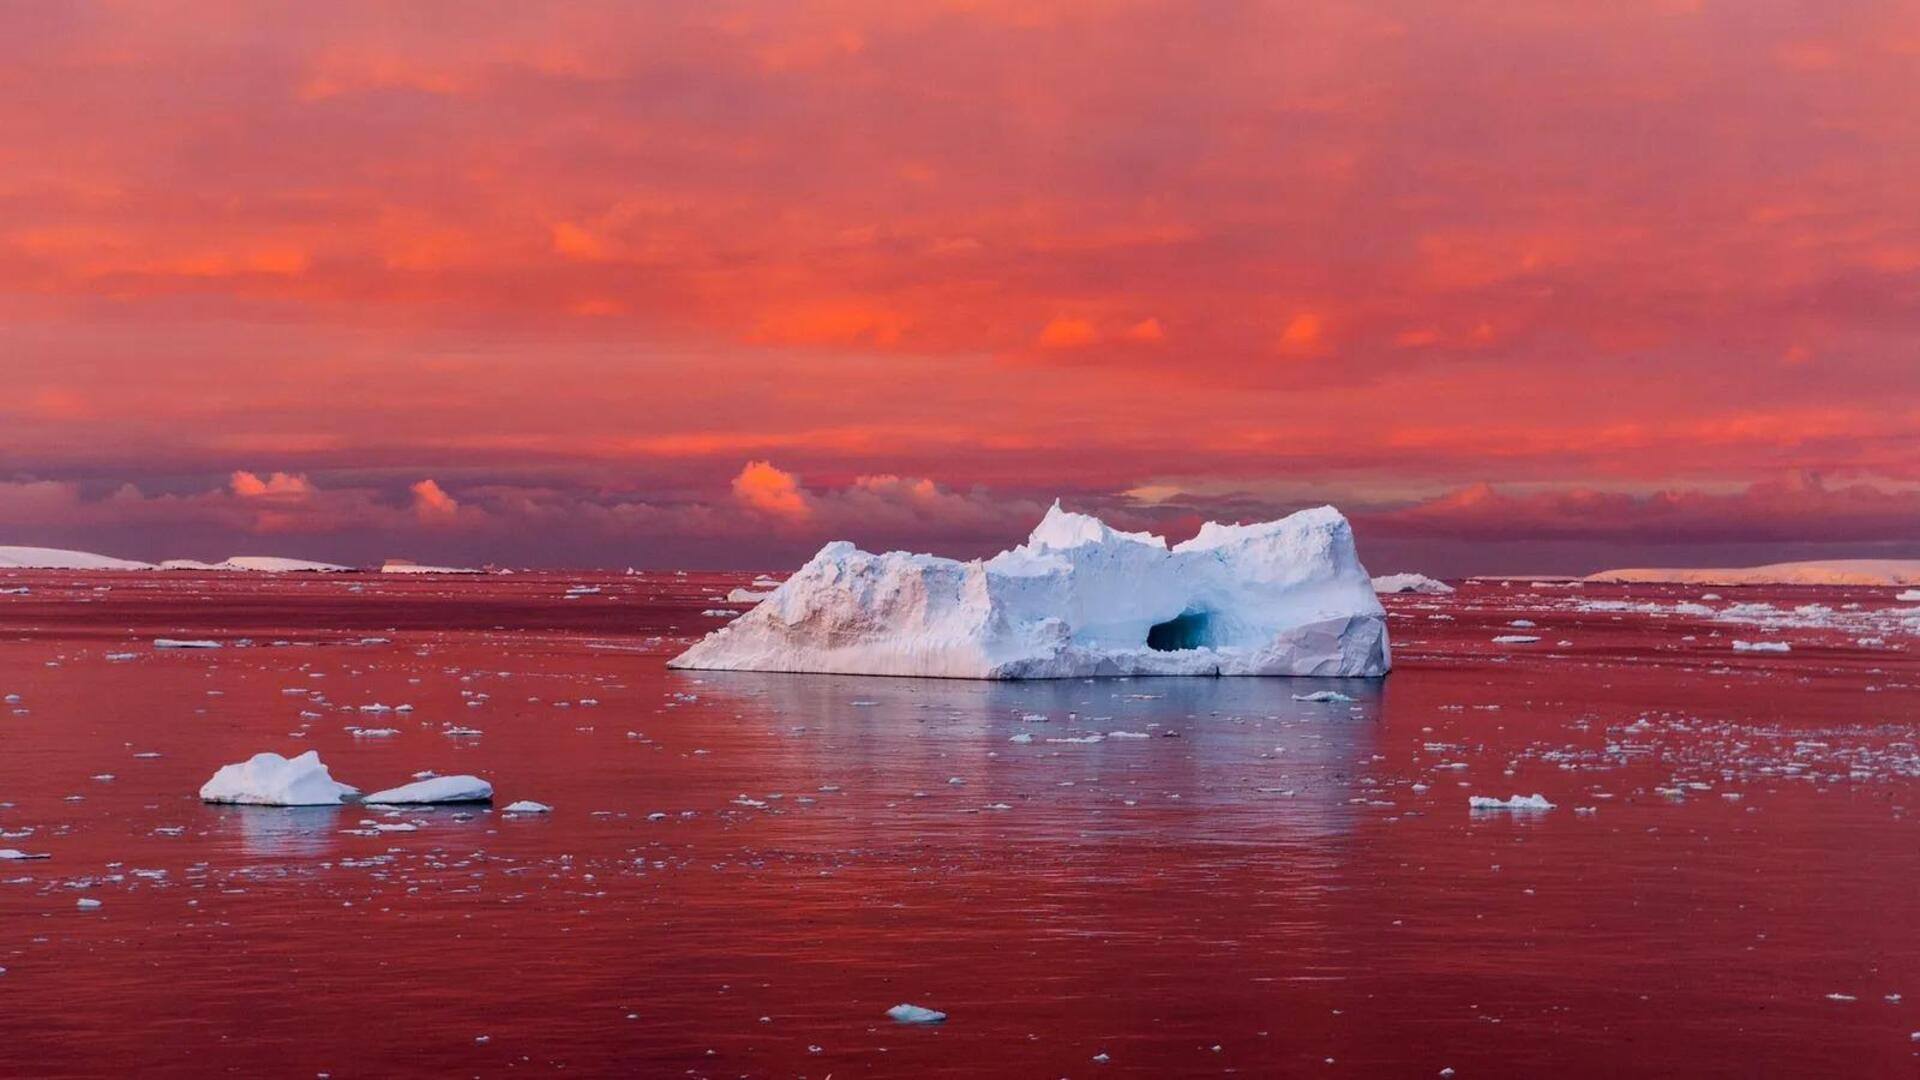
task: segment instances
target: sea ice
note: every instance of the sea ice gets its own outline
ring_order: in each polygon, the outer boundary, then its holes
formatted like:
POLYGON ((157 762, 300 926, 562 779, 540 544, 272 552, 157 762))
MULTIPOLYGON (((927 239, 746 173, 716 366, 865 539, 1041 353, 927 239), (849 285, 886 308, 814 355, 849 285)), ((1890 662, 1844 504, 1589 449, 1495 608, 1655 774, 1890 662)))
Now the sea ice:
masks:
POLYGON ((503 813, 520 814, 548 813, 552 811, 552 806, 529 800, 521 800, 508 805, 503 809, 503 813))
POLYGON ((469 775, 430 778, 366 795, 362 801, 372 804, 426 804, 488 802, 493 798, 493 787, 488 781, 469 775))
POLYGON ((152 641, 152 646, 157 649, 216 649, 222 647, 220 642, 211 640, 190 640, 157 638, 152 641))
POLYGON ((927 1024, 944 1022, 947 1018, 946 1013, 911 1004, 903 1003, 888 1009, 886 1015, 897 1022, 911 1024, 927 1024))
POLYGON ((151 564, 78 551, 36 547, 0 546, 0 568, 15 569, 96 570, 147 570, 153 568, 151 564))
POLYGON ((334 805, 357 793, 357 789, 334 781, 315 750, 290 759, 271 752, 260 753, 245 762, 223 766, 199 791, 204 802, 278 806, 334 805))
POLYGON ((1246 526, 1209 523, 1192 539, 1171 547, 1158 535, 1119 532, 1090 516, 1063 511, 1056 503, 1024 544, 986 560, 969 562, 909 553, 869 554, 844 541, 831 543, 755 608, 704 638, 669 663, 676 668, 821 672, 1000 679, 1146 675, 1264 675, 1381 676, 1391 668, 1384 613, 1357 556, 1348 521, 1330 506, 1300 512, 1281 520, 1246 526))
POLYGON ((1786 642, 1750 642, 1742 640, 1735 640, 1732 644, 1733 651, 1744 652, 1786 653, 1791 651, 1791 645, 1786 642))

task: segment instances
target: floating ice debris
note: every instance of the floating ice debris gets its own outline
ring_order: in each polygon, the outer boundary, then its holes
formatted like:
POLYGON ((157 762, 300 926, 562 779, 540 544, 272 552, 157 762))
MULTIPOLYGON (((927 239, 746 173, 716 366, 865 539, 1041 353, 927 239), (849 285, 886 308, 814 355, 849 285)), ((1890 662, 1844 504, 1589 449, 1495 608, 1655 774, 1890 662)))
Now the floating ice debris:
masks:
POLYGON ((493 787, 488 781, 469 775, 430 778, 366 795, 362 801, 371 804, 430 804, 487 802, 493 799, 493 787))
POLYGON ((1380 594, 1413 593, 1441 595, 1456 592, 1455 588, 1441 581, 1416 573, 1397 573, 1372 578, 1371 583, 1375 592, 1380 594))
POLYGON ((399 729, 391 728, 355 728, 350 731, 354 738, 383 738, 395 736, 400 733, 399 729))
POLYGON ((41 860, 50 858, 50 854, 38 853, 29 853, 11 848, 0 848, 0 860, 14 861, 31 860, 41 860))
POLYGON ((483 730, 458 726, 452 726, 443 730, 443 734, 450 737, 477 737, 484 734, 483 730))
POLYGON ((1554 809, 1555 804, 1550 803, 1543 795, 1537 794, 1530 796, 1514 795, 1505 800, 1483 796, 1471 796, 1469 800, 1470 810, 1504 810, 1541 811, 1554 809))
POLYGON ((438 566, 418 564, 405 560, 393 559, 385 562, 380 568, 380 572, 386 574, 453 575, 478 575, 486 572, 480 569, 438 566))
POLYGON ((527 800, 522 800, 510 804, 503 809, 503 813, 516 814, 534 814, 551 812, 552 807, 538 802, 527 800))
POLYGON ((223 647, 220 642, 212 640, 192 640, 161 638, 157 638, 152 641, 153 648, 160 649, 215 649, 223 647))
POLYGON ((942 1023, 948 1018, 946 1013, 903 1002, 887 1010, 886 1015, 897 1022, 908 1024, 925 1024, 942 1023))
POLYGON ((730 603, 743 604, 755 604, 773 595, 773 589, 756 590, 743 588, 734 588, 726 595, 726 601, 730 603))
POLYGON ((1293 701, 1315 703, 1340 703, 1351 702, 1355 699, 1340 692, 1328 690, 1324 690, 1303 694, 1297 694, 1291 695, 1293 701))
POLYGON ((199 791, 204 802, 278 806, 333 805, 358 792, 355 788, 334 781, 315 750, 290 759, 271 752, 262 752, 245 762, 223 766, 199 791))
POLYGON ((1750 642, 1736 639, 1732 644, 1733 651, 1740 652, 1785 653, 1792 651, 1788 642, 1750 642))
POLYGON ((1030 733, 1022 732, 1012 736, 1009 741, 1013 743, 1025 744, 1034 742, 1034 736, 1030 733))
POLYGON ((92 910, 97 909, 103 906, 102 901, 90 898, 79 898, 76 902, 76 907, 81 910, 92 910))
POLYGON ((1895 599, 1904 602, 1920 602, 1920 589, 1908 589, 1896 594, 1895 599))
POLYGON ((1494 644, 1525 644, 1536 643, 1542 639, 1536 635, 1519 635, 1500 635, 1491 639, 1494 644))
POLYGON ((828 545, 756 608, 707 636, 669 663, 676 668, 830 672, 1005 679, 1140 675, 1384 675, 1390 666, 1384 613, 1356 554, 1348 521, 1330 506, 1304 511, 1281 520, 1249 526, 1205 525, 1194 538, 1170 548, 1162 537, 1114 531, 1096 518, 1064 511, 1055 504, 1025 543, 988 560, 965 563, 929 555, 869 554, 842 540, 828 545))
POLYGON ((1527 619, 1513 619, 1507 625, 1514 628, 1527 629, 1533 628, 1537 625, 1532 621, 1527 619))

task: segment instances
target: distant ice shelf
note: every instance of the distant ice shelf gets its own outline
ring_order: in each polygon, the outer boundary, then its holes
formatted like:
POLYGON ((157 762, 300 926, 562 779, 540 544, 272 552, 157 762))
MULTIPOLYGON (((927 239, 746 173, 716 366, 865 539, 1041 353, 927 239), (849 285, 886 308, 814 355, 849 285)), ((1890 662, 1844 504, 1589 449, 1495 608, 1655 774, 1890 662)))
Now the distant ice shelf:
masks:
POLYGON ((1357 556, 1350 525, 1332 506, 1306 510, 1276 521, 1247 525, 1206 524, 1191 540, 1170 547, 1159 535, 1116 531, 1095 517, 1065 511, 1056 503, 1024 543, 987 560, 961 561, 924 554, 864 552, 845 540, 831 543, 758 605, 670 661, 675 668, 778 671, 994 679, 1032 679, 1101 676, 1382 676, 1391 666, 1384 611, 1357 556))

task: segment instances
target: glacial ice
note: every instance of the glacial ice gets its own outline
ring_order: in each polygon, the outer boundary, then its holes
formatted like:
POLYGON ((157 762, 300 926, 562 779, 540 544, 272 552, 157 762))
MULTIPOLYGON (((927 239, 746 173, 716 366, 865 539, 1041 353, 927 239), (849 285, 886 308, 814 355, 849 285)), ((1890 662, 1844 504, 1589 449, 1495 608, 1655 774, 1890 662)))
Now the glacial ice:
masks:
POLYGON ((1382 676, 1391 666, 1384 611, 1355 552, 1351 528, 1339 511, 1327 506, 1254 525, 1206 524, 1193 539, 1170 547, 1161 536, 1116 531, 1094 517, 1064 511, 1057 502, 1023 544, 986 560, 965 562, 918 553, 870 554, 845 541, 832 542, 756 607, 702 639, 669 663, 674 668, 777 671, 999 679, 1172 675, 1382 676))
POLYGON ((1414 593, 1438 595, 1455 593, 1455 588, 1442 581, 1417 573, 1408 572, 1385 575, 1373 578, 1372 585, 1376 593, 1382 594, 1405 593, 1414 593))
POLYGON ((493 798, 493 786, 488 782, 471 774, 430 778, 373 793, 365 796, 362 801, 369 804, 400 805, 488 802, 493 798))
POLYGON ((199 790, 200 797, 204 802, 275 806, 334 805, 357 793, 357 789, 334 781, 315 750, 290 759, 271 752, 263 752, 244 762, 224 766, 199 790))

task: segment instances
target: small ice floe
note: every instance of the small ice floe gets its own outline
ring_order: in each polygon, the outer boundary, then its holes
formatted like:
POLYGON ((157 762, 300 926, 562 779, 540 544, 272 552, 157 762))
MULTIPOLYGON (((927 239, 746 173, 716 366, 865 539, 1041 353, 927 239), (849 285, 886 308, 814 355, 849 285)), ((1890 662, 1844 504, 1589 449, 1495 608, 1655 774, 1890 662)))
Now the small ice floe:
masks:
POLYGON ((1505 800, 1484 796, 1471 796, 1469 800, 1470 810, 1495 810, 1544 811, 1553 809, 1555 805, 1548 801, 1543 795, 1537 793, 1530 796, 1514 795, 1505 800))
POLYGON ((219 641, 200 639, 200 640, 157 638, 152 641, 153 648, 160 649, 215 649, 223 647, 219 641))
POLYGON ((223 766, 199 791, 204 802, 272 806, 334 805, 359 792, 356 788, 334 781, 315 750, 290 759, 271 752, 260 753, 245 762, 223 766))
POLYGON ((389 728, 356 728, 351 730, 352 736, 356 738, 383 738, 395 736, 400 733, 399 729, 389 728))
POLYGON ((1750 642, 1742 640, 1736 640, 1731 644, 1734 652, 1786 653, 1791 651, 1791 645, 1786 642, 1750 642))
POLYGON ((399 805, 465 803, 491 802, 494 789, 489 782, 471 775, 460 775, 430 778, 373 793, 364 797, 363 802, 370 804, 399 805))
POLYGON ((76 907, 80 910, 92 910, 97 909, 103 906, 102 901, 90 898, 79 898, 76 902, 76 907))
POLYGON ((1353 698, 1337 691, 1327 690, 1323 690, 1305 694, 1291 694, 1292 700, 1299 702, 1320 703, 1338 703, 1353 702, 1353 698))
POLYGON ((1034 742, 1034 737, 1031 733, 1021 732, 1010 737, 1009 741, 1013 743, 1024 744, 1028 744, 1034 742))
POLYGON ((23 860, 41 860, 50 858, 50 855, 42 853, 28 853, 14 848, 0 848, 0 860, 16 861, 23 860))
POLYGON ((1529 629, 1536 627, 1536 623, 1527 619, 1514 619, 1507 624, 1510 628, 1529 629))
POLYGON ((1114 730, 1106 733, 1108 738, 1113 739, 1147 739, 1152 737, 1148 732, 1137 732, 1121 730, 1114 730))
POLYGON ((907 1003, 901 1003, 887 1010, 886 1015, 897 1022, 905 1024, 933 1024, 945 1022, 948 1018, 946 1013, 907 1003))
POLYGON ((1533 635, 1514 634, 1497 636, 1491 639, 1494 644, 1527 644, 1536 643, 1541 640, 1539 636, 1533 635))
POLYGON ((1896 594, 1895 600, 1906 602, 1920 602, 1920 589, 1908 589, 1896 594))
POLYGON ((504 813, 515 814, 538 814, 551 812, 552 806, 529 800, 523 800, 512 803, 502 809, 504 813))
POLYGON ((1833 992, 1825 995, 1826 999, 1830 1001, 1845 1003, 1855 1002, 1858 996, 1839 992, 1833 992))
POLYGON ((442 733, 449 737, 478 737, 483 735, 483 730, 458 726, 445 728, 442 733))

